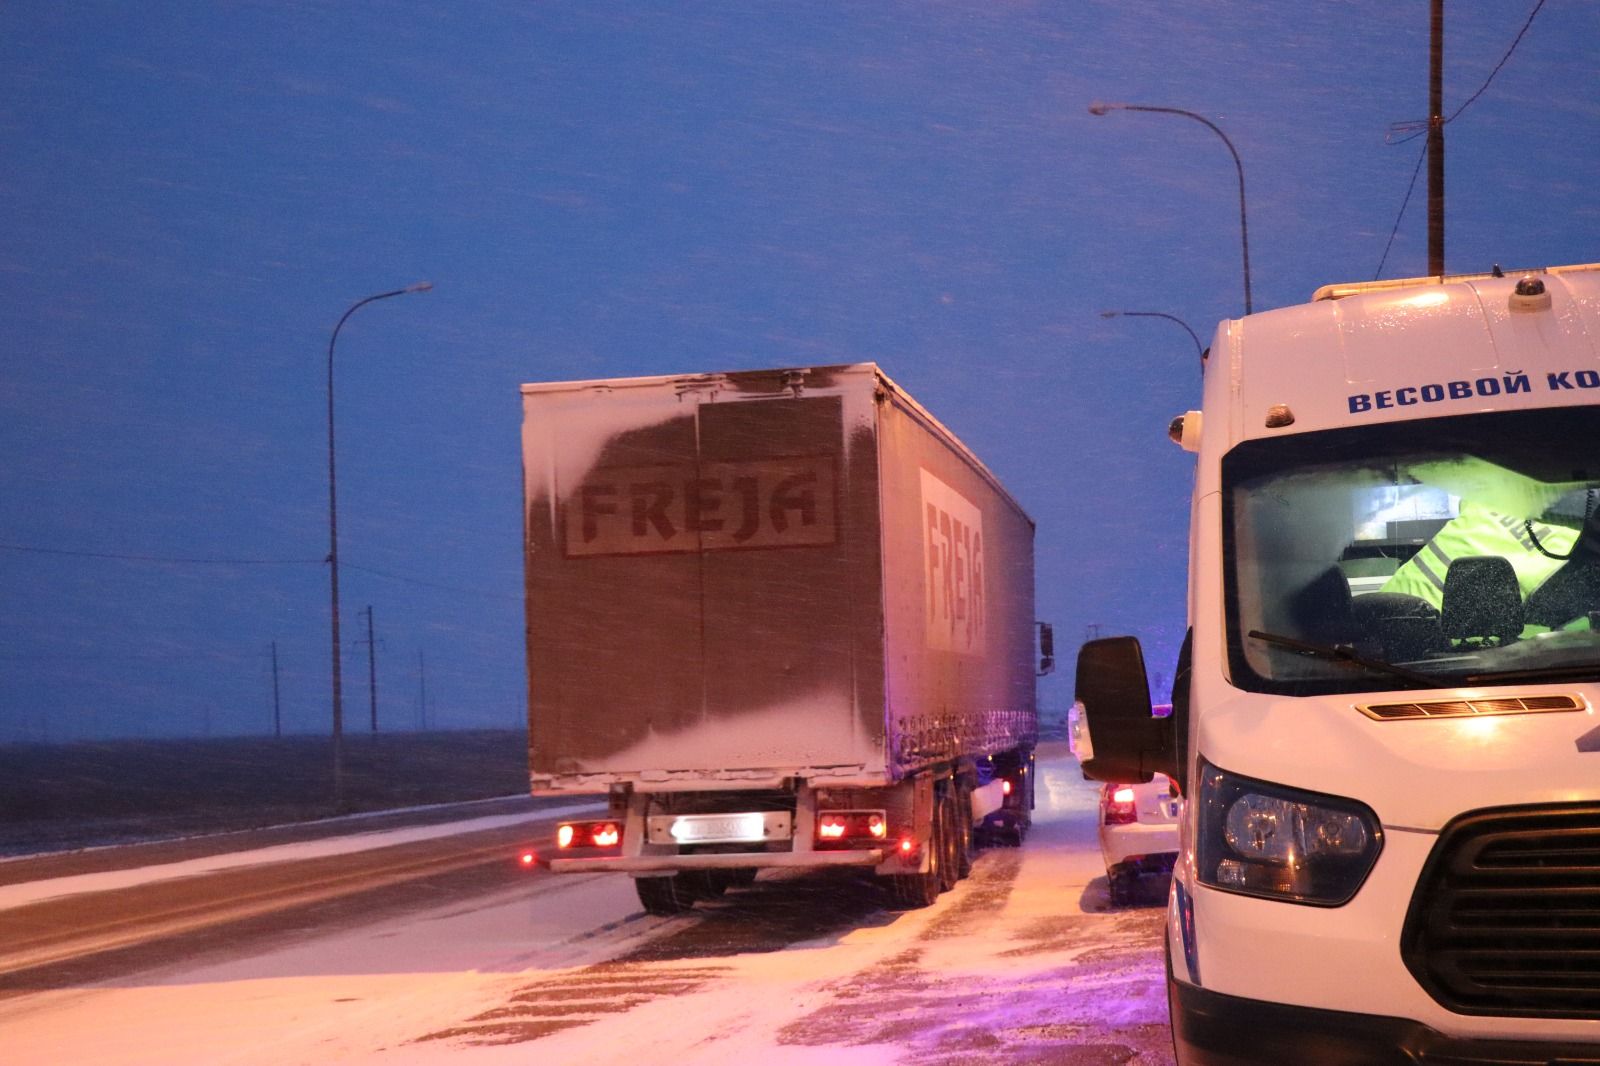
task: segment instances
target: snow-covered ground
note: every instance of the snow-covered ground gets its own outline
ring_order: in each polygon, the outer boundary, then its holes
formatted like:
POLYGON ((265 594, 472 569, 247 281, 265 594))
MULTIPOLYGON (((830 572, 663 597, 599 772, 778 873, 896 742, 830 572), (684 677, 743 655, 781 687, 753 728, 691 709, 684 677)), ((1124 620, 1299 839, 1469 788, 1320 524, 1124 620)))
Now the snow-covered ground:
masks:
POLYGON ((1158 906, 1111 911, 1095 839, 1095 792, 1068 757, 1043 760, 1036 828, 1024 848, 985 851, 971 878, 923 912, 885 912, 870 889, 842 878, 767 879, 681 918, 644 917, 626 877, 532 876, 525 886, 331 934, 312 933, 264 952, 150 972, 102 985, 48 991, 0 1002, 0 1043, 8 1066, 43 1064, 452 1064, 711 1064, 1078 1063, 1169 1064, 1158 906))

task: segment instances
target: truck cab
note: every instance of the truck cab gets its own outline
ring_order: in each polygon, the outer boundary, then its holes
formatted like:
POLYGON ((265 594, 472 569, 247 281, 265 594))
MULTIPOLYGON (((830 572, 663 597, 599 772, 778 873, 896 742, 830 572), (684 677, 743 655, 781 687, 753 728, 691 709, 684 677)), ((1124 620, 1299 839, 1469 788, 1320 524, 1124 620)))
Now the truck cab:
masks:
POLYGON ((1086 724, 1085 774, 1104 781, 1173 776, 1184 794, 1180 843, 1166 923, 1174 1039, 1180 1064, 1600 1061, 1600 597, 1600 266, 1325 287, 1309 303, 1221 323, 1208 357, 1201 408, 1174 420, 1173 438, 1197 455, 1190 538, 1189 630, 1176 672, 1170 719, 1153 718, 1141 648, 1132 637, 1089 642, 1079 654, 1077 692, 1086 724))

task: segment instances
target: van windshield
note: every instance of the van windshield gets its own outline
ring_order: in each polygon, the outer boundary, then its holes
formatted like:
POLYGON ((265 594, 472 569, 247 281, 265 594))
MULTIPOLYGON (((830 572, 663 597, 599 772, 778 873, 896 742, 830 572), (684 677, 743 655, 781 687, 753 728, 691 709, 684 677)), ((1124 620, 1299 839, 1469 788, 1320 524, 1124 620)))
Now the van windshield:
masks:
POLYGON ((1249 441, 1223 458, 1224 549, 1230 670, 1235 685, 1253 691, 1304 694, 1413 687, 1434 678, 1440 686, 1600 680, 1600 407, 1570 407, 1417 420, 1249 441))

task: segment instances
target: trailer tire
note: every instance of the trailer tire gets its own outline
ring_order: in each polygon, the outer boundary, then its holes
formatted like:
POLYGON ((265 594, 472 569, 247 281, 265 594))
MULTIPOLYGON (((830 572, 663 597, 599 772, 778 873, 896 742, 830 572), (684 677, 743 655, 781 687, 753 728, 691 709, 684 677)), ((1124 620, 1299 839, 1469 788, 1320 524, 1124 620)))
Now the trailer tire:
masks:
POLYGON ((653 876, 634 879, 635 886, 640 902, 647 914, 659 916, 671 916, 689 909, 693 903, 693 898, 681 888, 675 876, 653 876))
POLYGON ((756 880, 758 873, 758 867, 741 867, 716 871, 725 887, 742 887, 750 885, 756 880))
POLYGON ((940 826, 936 834, 939 851, 939 882, 941 891, 951 891, 960 880, 960 845, 958 840, 955 797, 953 787, 942 794, 937 805, 937 816, 940 826))
POLYGON ((971 791, 963 784, 956 787, 954 805, 955 815, 954 822, 957 845, 957 861, 956 866, 958 879, 964 879, 969 876, 973 868, 973 857, 976 845, 972 821, 971 791))
POLYGON ((678 892, 692 903, 698 900, 710 900, 721 896, 726 890, 729 884, 720 871, 714 870, 685 870, 677 873, 673 879, 678 892))

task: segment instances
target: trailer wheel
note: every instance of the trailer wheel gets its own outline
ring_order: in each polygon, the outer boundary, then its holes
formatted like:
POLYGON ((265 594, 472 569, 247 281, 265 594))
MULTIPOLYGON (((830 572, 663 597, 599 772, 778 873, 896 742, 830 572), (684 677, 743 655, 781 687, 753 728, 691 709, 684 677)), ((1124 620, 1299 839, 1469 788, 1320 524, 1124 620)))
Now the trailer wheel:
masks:
POLYGON ((662 916, 674 915, 689 909, 693 903, 692 897, 682 890, 673 876, 656 876, 635 879, 635 886, 641 905, 648 914, 662 916))
POLYGON ((960 879, 960 844, 958 839, 954 789, 949 789, 942 795, 937 805, 937 817, 941 827, 936 834, 939 851, 939 882, 941 891, 948 891, 954 888, 960 879))
POLYGON ((958 785, 955 792, 955 817, 954 822, 957 845, 957 875, 960 880, 969 876, 973 868, 973 856, 976 846, 972 822, 971 791, 964 785, 958 785))
POLYGON ((690 902, 714 899, 721 896, 726 890, 729 884, 720 871, 714 870, 688 870, 678 872, 673 879, 678 893, 690 902))
POLYGON ((716 871, 726 887, 741 887, 750 885, 757 879, 758 869, 754 867, 742 867, 716 871))

